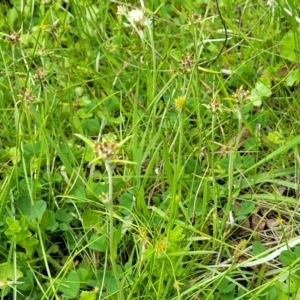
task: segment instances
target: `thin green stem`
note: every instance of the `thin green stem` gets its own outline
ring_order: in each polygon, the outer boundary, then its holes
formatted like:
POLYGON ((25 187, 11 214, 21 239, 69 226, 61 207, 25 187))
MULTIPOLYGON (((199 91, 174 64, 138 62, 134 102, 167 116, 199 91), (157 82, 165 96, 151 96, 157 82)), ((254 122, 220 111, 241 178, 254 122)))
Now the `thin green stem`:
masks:
POLYGON ((109 216, 109 230, 110 258, 113 269, 114 276, 118 286, 119 292, 119 300, 125 300, 124 293, 121 284, 119 276, 116 262, 117 254, 117 245, 115 245, 114 238, 114 229, 115 231, 113 212, 113 166, 111 162, 107 160, 106 159, 105 164, 105 165, 108 177, 109 188, 108 197, 107 208, 109 216))

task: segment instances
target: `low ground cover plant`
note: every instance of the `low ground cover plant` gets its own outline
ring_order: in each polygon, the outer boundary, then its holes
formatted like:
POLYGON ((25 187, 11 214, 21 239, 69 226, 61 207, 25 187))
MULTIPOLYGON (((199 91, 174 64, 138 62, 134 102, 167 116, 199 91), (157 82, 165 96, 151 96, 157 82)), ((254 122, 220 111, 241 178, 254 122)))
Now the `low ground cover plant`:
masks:
POLYGON ((0 159, 0 299, 79 299, 83 300, 106 299, 114 300, 145 299, 249 299, 266 300, 300 299, 299 282, 300 239, 299 234, 299 91, 299 9, 293 1, 221 1, 199 0, 141 1, 37 0, 21 1, 11 0, 0 3, 0 114, 1 118, 0 159))

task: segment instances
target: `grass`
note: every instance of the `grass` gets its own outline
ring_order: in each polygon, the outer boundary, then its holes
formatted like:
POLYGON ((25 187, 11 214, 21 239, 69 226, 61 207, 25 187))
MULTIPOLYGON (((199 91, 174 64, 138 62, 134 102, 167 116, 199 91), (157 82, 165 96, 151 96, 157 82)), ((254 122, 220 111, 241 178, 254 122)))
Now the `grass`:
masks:
POLYGON ((238 299, 268 300, 275 299, 300 299, 299 244, 299 127, 298 8, 295 4, 282 1, 186 1, 135 1, 130 3, 113 1, 8 1, 0 6, 0 64, 1 158, 0 179, 0 299, 169 299, 219 299, 223 300, 238 299))

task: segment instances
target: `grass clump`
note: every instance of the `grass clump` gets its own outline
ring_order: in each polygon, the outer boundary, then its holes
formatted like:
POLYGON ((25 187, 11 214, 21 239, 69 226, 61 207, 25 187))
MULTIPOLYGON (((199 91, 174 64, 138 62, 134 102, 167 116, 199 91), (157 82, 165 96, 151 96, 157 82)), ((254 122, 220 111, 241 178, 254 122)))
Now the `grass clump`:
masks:
POLYGON ((182 1, 136 1, 132 3, 111 1, 8 1, 0 6, 1 59, 0 88, 1 131, 0 274, 0 299, 195 299, 298 299, 300 245, 298 199, 299 151, 298 54, 299 50, 297 5, 281 1, 182 1))

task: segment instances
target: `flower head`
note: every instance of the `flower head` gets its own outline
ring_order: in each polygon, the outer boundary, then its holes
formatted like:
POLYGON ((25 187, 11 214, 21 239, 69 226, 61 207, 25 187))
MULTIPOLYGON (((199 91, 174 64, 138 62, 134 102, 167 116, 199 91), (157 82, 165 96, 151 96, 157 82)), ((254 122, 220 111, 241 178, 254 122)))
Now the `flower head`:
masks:
POLYGON ((166 243, 165 242, 161 240, 162 241, 158 241, 155 246, 155 251, 159 253, 165 251, 166 247, 166 243))
POLYGON ((19 33, 15 32, 13 33, 11 33, 8 37, 8 41, 11 43, 18 43, 20 41, 20 37, 19 33))
POLYGON ((249 98, 250 92, 248 90, 244 90, 242 85, 240 88, 235 91, 232 95, 233 99, 237 101, 239 100, 243 102, 243 101, 247 100, 248 96, 249 98))
POLYGON ((125 6, 123 5, 121 5, 117 7, 117 15, 121 15, 119 16, 123 15, 126 15, 127 11, 125 6))
POLYGON ((115 158, 118 145, 114 140, 107 140, 103 139, 101 143, 97 142, 94 145, 94 151, 97 156, 101 156, 104 158, 102 159, 110 160, 114 158, 115 158))
POLYGON ((186 98, 184 96, 180 96, 176 98, 175 101, 175 107, 177 111, 181 111, 186 102, 186 98))
POLYGON ((181 285, 182 287, 183 283, 177 280, 176 280, 173 285, 175 289, 176 287, 176 289, 180 288, 181 285))
POLYGON ((33 92, 31 88, 22 88, 17 96, 19 100, 23 100, 27 103, 29 103, 33 101, 35 97, 34 98, 33 92))
POLYGON ((38 69, 35 74, 35 78, 40 79, 38 80, 42 80, 46 78, 47 74, 47 73, 46 71, 42 69, 38 69))
POLYGON ((135 30, 137 26, 143 27, 148 26, 152 23, 151 22, 146 16, 145 18, 144 10, 142 9, 136 8, 129 11, 128 10, 123 4, 122 6, 118 6, 117 11, 117 15, 125 17, 129 23, 123 23, 125 27, 134 27, 135 30))
POLYGON ((276 219, 277 224, 282 225, 284 221, 281 216, 278 216, 276 219))
POLYGON ((180 70, 183 72, 189 72, 194 66, 196 62, 196 60, 193 54, 185 54, 187 55, 182 55, 182 57, 180 63, 180 70))
POLYGON ((248 243, 246 239, 242 239, 239 244, 238 247, 242 249, 246 248, 246 247, 248 243))
POLYGON ((128 20, 131 22, 138 24, 143 24, 144 22, 144 12, 142 10, 138 9, 134 9, 128 12, 128 20))

